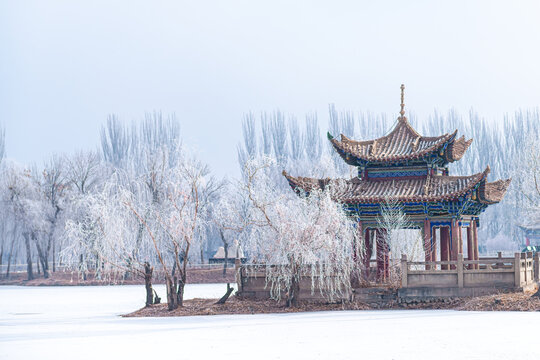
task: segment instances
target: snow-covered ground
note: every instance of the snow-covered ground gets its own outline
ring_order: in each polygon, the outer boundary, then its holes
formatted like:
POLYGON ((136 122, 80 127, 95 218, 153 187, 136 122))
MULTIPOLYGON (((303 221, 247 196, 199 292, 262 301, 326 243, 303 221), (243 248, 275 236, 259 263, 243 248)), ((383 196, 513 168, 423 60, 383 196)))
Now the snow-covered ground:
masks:
MULTIPOLYGON (((117 315, 141 308, 144 298, 144 286, 72 287, 5 287, 0 287, 0 359, 162 359, 166 358, 180 359, 387 359, 487 359, 540 358, 539 335, 540 313, 494 312, 464 312, 431 310, 375 311, 355 311, 262 315, 230 315, 172 318, 122 318, 117 315)), ((218 297, 225 292, 225 284, 189 285, 186 290, 186 297, 218 297)), ((157 290, 164 298, 164 288, 158 286, 157 290)))

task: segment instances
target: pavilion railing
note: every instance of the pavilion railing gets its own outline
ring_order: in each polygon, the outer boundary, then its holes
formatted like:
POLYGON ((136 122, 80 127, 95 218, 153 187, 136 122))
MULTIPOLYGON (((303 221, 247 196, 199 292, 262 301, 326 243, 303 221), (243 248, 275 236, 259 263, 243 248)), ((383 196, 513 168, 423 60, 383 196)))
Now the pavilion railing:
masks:
POLYGON ((408 261, 407 256, 403 255, 401 261, 401 286, 405 288, 410 287, 486 287, 521 288, 539 280, 539 267, 538 254, 526 253, 517 253, 512 257, 502 257, 499 253, 498 257, 481 258, 477 260, 464 260, 462 254, 458 254, 456 261, 442 261, 426 262, 408 261))

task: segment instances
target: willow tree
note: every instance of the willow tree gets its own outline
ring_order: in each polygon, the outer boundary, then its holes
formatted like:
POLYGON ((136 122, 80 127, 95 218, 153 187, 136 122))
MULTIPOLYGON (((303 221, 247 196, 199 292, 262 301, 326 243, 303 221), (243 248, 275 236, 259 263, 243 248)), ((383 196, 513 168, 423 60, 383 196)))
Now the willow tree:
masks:
POLYGON ((98 279, 113 281, 117 279, 123 279, 125 274, 129 273, 144 280, 146 291, 145 305, 151 305, 155 302, 152 284, 153 268, 152 263, 155 258, 154 245, 148 237, 141 237, 138 233, 139 219, 131 210, 132 204, 139 203, 135 194, 117 183, 114 179, 109 179, 100 191, 96 191, 78 199, 80 212, 76 218, 68 220, 66 224, 66 245, 61 254, 61 258, 64 264, 76 271, 84 278, 89 271, 93 271, 98 279))
POLYGON ((251 205, 251 222, 250 235, 244 244, 246 251, 250 254, 249 262, 265 265, 266 279, 270 287, 271 296, 276 299, 285 298, 288 306, 296 306, 299 300, 301 279, 306 276, 311 277, 311 292, 319 291, 329 301, 350 296, 351 286, 350 278, 354 265, 352 254, 352 246, 355 242, 356 231, 353 221, 348 217, 341 204, 335 202, 332 195, 334 190, 330 188, 323 192, 313 192, 300 197, 291 192, 283 192, 268 174, 274 164, 271 159, 264 158, 247 162, 244 171, 246 180, 241 189, 249 200, 251 205))

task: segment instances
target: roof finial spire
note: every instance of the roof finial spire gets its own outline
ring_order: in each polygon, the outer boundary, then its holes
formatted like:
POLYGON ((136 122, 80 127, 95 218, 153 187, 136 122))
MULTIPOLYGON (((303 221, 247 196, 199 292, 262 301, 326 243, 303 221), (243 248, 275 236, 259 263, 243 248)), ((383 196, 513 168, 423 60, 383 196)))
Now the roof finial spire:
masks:
POLYGON ((404 120, 405 119, 404 114, 405 114, 404 107, 405 107, 404 100, 404 91, 405 87, 402 83, 400 88, 401 90, 401 101, 400 108, 401 106, 400 115, 400 120, 404 120))

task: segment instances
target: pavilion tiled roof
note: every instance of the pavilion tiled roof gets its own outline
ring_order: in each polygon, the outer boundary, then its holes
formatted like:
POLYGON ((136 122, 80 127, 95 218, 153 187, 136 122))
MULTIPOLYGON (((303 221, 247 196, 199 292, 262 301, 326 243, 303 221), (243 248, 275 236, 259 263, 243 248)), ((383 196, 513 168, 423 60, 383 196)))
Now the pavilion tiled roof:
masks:
POLYGON ((422 136, 412 128, 406 117, 402 116, 398 118, 398 123, 394 129, 387 135, 377 139, 365 141, 357 141, 350 139, 344 135, 341 135, 341 141, 329 136, 331 143, 345 161, 351 165, 358 165, 357 161, 373 162, 378 163, 420 159, 426 155, 435 152, 439 152, 447 144, 446 152, 439 154, 445 157, 446 161, 451 162, 459 160, 463 155, 472 142, 472 139, 467 141, 463 137, 456 140, 457 130, 450 134, 446 134, 435 137, 430 137, 422 136))
POLYGON ((308 192, 318 189, 323 190, 330 184, 335 186, 335 199, 345 203, 378 203, 389 198, 402 202, 429 202, 449 200, 454 200, 464 195, 480 183, 482 188, 479 200, 493 203, 501 200, 508 187, 510 180, 500 180, 493 183, 484 183, 490 170, 489 167, 483 172, 468 176, 452 176, 438 175, 414 178, 397 178, 372 181, 355 178, 349 180, 333 179, 319 179, 291 176, 285 172, 282 172, 293 189, 301 189, 308 192))
POLYGON ((348 180, 342 179, 320 179, 290 176, 284 170, 283 174, 295 191, 308 193, 317 190, 323 190, 331 185, 333 199, 346 204, 378 204, 389 199, 403 203, 422 203, 452 201, 450 202, 472 201, 483 206, 476 206, 476 211, 502 200, 510 184, 511 179, 486 182, 490 170, 488 166, 485 171, 469 176, 449 176, 447 167, 441 174, 440 168, 448 163, 460 160, 473 141, 464 137, 456 138, 457 131, 434 137, 422 136, 409 124, 404 112, 404 85, 401 85, 401 109, 397 124, 389 134, 377 139, 366 141, 356 141, 342 135, 340 141, 329 135, 329 140, 342 158, 350 165, 359 167, 359 176, 348 180), (419 163, 424 163, 420 171, 413 171, 419 169, 419 163), (404 167, 413 170, 402 171, 404 167))

